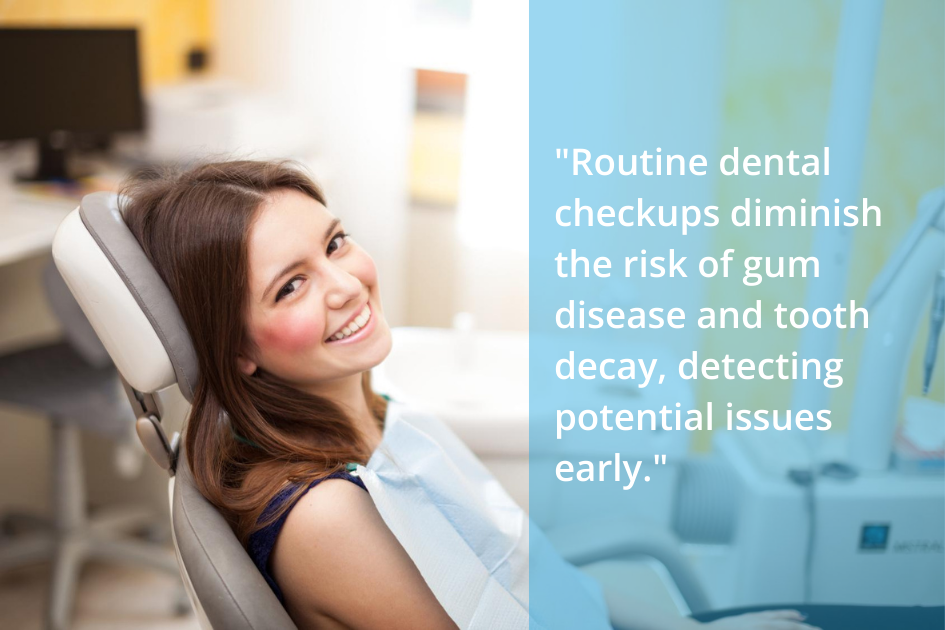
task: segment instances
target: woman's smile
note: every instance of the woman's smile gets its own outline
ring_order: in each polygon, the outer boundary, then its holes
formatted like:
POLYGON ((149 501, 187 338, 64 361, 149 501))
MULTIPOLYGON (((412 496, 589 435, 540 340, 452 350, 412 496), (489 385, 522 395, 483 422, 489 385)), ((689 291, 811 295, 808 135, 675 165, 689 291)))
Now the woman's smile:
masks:
POLYGON ((355 343, 369 336, 375 328, 375 320, 369 302, 359 311, 335 333, 325 341, 334 345, 343 345, 355 343))

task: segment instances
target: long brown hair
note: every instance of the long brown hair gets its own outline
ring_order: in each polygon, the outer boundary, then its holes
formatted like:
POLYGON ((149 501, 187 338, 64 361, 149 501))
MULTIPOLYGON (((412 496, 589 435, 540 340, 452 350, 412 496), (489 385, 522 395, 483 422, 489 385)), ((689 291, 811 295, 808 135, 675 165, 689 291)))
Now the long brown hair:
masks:
MULTIPOLYGON (((269 501, 288 484, 296 484, 293 499, 305 491, 311 481, 343 469, 348 462, 366 462, 370 452, 350 419, 335 403, 295 388, 262 369, 248 377, 237 368, 237 355, 248 339, 243 316, 248 298, 248 237, 257 210, 272 192, 293 188, 324 204, 324 195, 313 181, 292 162, 231 161, 201 165, 185 171, 144 171, 123 184, 121 191, 123 218, 174 297, 189 332, 198 357, 200 373, 185 431, 186 456, 199 491, 223 513, 244 545, 252 532, 280 517, 281 511, 265 511, 269 501)), ((386 401, 371 390, 369 371, 362 375, 363 392, 379 423, 386 412, 386 401)))

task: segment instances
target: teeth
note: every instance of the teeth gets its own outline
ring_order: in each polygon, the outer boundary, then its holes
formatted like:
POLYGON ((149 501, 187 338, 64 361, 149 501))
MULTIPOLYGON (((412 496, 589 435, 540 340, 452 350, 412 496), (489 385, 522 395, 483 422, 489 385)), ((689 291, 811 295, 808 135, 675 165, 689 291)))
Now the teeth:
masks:
POLYGON ((371 312, 369 306, 366 306, 348 325, 339 332, 332 336, 330 339, 335 340, 341 340, 353 334, 363 327, 370 319, 371 312))

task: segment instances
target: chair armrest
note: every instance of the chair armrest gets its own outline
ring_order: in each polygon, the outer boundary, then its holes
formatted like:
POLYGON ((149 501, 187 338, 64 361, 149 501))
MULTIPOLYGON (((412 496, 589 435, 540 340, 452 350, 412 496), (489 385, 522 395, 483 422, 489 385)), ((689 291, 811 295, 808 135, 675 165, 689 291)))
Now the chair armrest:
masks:
POLYGON ((679 551, 679 542, 672 533, 663 528, 648 523, 619 521, 613 522, 578 523, 551 528, 545 532, 555 549, 569 562, 577 566, 587 565, 598 561, 627 559, 635 557, 649 557, 661 563, 669 573, 692 614, 710 610, 709 602, 698 578, 687 561, 679 551))

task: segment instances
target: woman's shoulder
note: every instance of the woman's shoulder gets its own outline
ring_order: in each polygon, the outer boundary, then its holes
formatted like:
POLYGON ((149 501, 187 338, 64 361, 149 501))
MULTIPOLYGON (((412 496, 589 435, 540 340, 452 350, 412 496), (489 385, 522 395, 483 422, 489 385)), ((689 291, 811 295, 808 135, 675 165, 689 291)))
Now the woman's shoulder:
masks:
POLYGON ((376 510, 370 497, 363 487, 363 483, 356 477, 349 480, 333 476, 313 485, 298 500, 291 510, 287 513, 280 540, 291 544, 294 540, 299 539, 309 542, 318 537, 331 536, 340 529, 351 531, 357 528, 358 518, 376 510))
POLYGON ((274 577, 282 587, 289 612, 295 619, 306 620, 325 615, 347 626, 388 628, 407 627, 449 628, 454 626, 435 598, 413 562, 383 520, 368 493, 342 479, 328 479, 306 492, 289 514, 274 549, 271 564, 274 577), (423 623, 413 626, 419 618, 423 623))
MULTIPOLYGON (((302 511, 309 511, 311 502, 317 495, 322 502, 335 501, 334 497, 342 495, 342 502, 352 502, 357 495, 367 495, 366 488, 360 479, 346 472, 337 472, 310 482, 308 488, 299 493, 297 485, 289 484, 273 497, 264 510, 262 518, 278 512, 279 516, 269 524, 250 535, 247 550, 259 570, 279 599, 284 602, 284 595, 271 572, 271 559, 277 542, 281 537, 291 514, 300 508, 300 504, 304 504, 302 511), (348 492, 339 492, 339 488, 345 488, 348 492)), ((294 523, 301 519, 291 519, 295 530, 294 523)))

